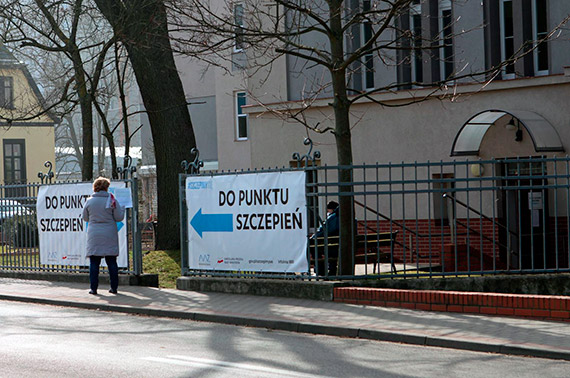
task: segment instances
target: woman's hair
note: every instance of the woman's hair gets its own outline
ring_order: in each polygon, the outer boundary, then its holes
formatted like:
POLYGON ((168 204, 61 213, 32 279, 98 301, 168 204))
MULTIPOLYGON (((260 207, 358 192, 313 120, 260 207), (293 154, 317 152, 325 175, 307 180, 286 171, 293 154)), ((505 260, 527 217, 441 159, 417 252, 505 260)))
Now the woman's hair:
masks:
POLYGON ((93 183, 93 190, 94 192, 98 192, 102 190, 106 192, 110 185, 110 180, 104 177, 98 177, 93 183))

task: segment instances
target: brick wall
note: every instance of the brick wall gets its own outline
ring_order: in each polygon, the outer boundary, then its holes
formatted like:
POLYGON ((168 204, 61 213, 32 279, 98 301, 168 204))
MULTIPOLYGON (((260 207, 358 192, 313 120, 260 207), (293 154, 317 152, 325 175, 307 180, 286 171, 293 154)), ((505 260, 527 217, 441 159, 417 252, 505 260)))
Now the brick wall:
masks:
POLYGON ((334 288, 334 301, 362 305, 369 305, 387 307, 395 307, 429 311, 483 314, 521 317, 545 320, 570 321, 570 297, 563 296, 536 295, 469 292, 413 290, 388 289, 378 288, 342 288, 334 288))

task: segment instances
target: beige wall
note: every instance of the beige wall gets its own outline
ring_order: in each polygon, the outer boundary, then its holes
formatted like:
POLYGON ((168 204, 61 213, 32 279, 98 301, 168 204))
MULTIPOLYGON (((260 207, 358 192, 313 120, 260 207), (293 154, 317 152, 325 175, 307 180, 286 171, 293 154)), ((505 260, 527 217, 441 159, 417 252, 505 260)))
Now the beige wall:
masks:
MULTIPOLYGON (((11 127, 10 129, 0 128, 0 157, 4 157, 3 144, 3 139, 25 139, 26 168, 27 182, 39 182, 37 175, 39 171, 47 173, 47 169, 44 166, 45 161, 51 161, 55 166, 55 140, 53 127, 11 127)), ((0 181, 4 182, 4 176, 3 159, 0 165, 0 181)))
MULTIPOLYGON (((16 120, 19 118, 29 118, 42 112, 42 107, 39 100, 29 84, 22 70, 18 69, 0 69, 0 76, 13 77, 14 87, 14 109, 8 109, 0 108, 0 115, 4 118, 8 118, 16 120)), ((46 113, 32 119, 32 122, 54 122, 46 113)))
MULTIPOLYGON (((453 142, 462 125, 474 115, 487 109, 512 110, 528 110, 536 112, 552 124, 559 134, 567 153, 570 149, 570 130, 568 123, 570 111, 566 101, 570 96, 570 78, 562 76, 551 76, 529 79, 522 79, 509 82, 500 82, 489 85, 485 91, 474 85, 459 86, 454 101, 435 99, 403 107, 390 108, 367 102, 353 105, 351 114, 354 163, 427 161, 452 160, 450 154, 453 142)), ((307 130, 297 122, 286 122, 258 108, 251 108, 250 125, 252 140, 252 167, 281 166, 288 163, 293 152, 307 153, 302 139, 307 135, 307 130)), ((494 158, 537 155, 526 132, 521 143, 515 142, 512 133, 508 133, 501 127, 493 126, 482 141, 480 158, 494 158)), ((315 149, 321 150, 323 163, 335 165, 337 160, 333 136, 329 132, 324 135, 311 132, 310 137, 315 141, 315 149)), ((320 129, 334 126, 330 107, 323 101, 321 106, 307 111, 307 120, 313 124, 320 122, 320 129)), ((410 99, 407 90, 384 96, 382 100, 397 104, 410 99)))
MULTIPOLYGON (((217 128, 219 169, 223 170, 232 169, 245 169, 251 167, 251 154, 250 150, 251 138, 244 140, 237 140, 236 125, 236 112, 235 93, 239 91, 248 91, 245 82, 245 73, 241 71, 232 72, 231 77, 226 72, 224 75, 223 68, 214 68, 219 71, 216 76, 215 97, 216 95, 216 114, 217 128)), ((249 132, 251 129, 251 118, 250 121, 249 132)), ((248 97, 248 103, 252 100, 248 97)))

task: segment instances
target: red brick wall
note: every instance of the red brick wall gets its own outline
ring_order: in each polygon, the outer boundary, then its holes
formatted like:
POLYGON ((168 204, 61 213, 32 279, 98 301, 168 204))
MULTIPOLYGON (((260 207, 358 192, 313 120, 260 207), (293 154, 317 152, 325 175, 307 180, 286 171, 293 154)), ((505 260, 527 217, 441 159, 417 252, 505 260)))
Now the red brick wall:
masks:
POLYGON ((476 313, 494 315, 513 316, 547 320, 570 321, 570 297, 566 296, 491 293, 471 292, 408 290, 373 288, 351 288, 341 287, 334 289, 334 301, 362 305, 368 305, 445 312, 476 313))

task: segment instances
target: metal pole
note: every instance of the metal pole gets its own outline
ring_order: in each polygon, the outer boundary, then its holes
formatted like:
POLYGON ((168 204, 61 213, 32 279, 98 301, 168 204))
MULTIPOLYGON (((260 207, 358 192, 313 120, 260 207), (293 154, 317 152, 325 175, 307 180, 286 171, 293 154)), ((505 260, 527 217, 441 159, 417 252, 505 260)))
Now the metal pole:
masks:
POLYGON ((133 266, 135 275, 141 275, 143 271, 142 268, 142 239, 141 232, 139 226, 138 215, 139 211, 138 206, 138 179, 134 174, 131 180, 131 187, 133 204, 131 224, 132 226, 133 252, 133 266))
POLYGON ((180 236, 181 268, 181 275, 185 275, 188 270, 189 263, 188 258, 189 258, 188 243, 188 235, 187 208, 185 192, 185 182, 186 174, 179 174, 179 193, 180 215, 180 236))

